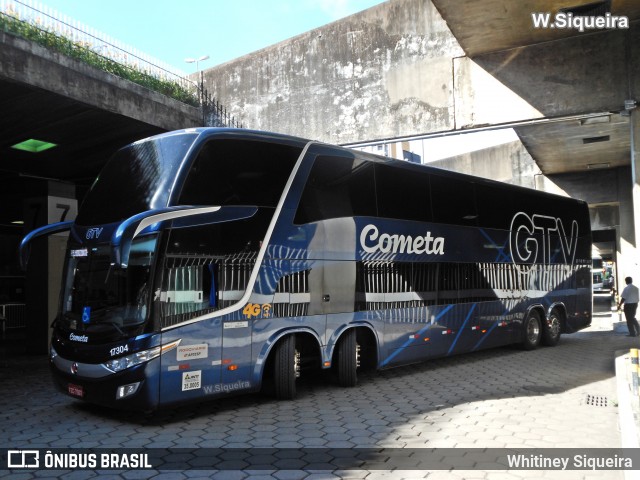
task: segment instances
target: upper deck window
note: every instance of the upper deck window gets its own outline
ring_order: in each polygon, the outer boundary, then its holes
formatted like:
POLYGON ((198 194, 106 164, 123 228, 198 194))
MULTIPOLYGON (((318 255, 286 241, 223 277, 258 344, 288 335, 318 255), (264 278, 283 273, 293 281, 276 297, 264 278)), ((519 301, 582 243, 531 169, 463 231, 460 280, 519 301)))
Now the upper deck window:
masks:
POLYGON ((401 164, 392 166, 384 164, 376 164, 376 187, 378 210, 378 216, 387 218, 427 222, 432 220, 430 194, 430 175, 410 165, 401 164))
POLYGON ((478 218, 474 184, 468 180, 455 178, 446 176, 432 175, 431 180, 431 195, 433 215, 436 223, 471 226, 477 225, 477 218, 478 218))
POLYGON ((197 137, 196 133, 188 133, 157 137, 134 143, 116 152, 101 172, 84 200, 76 221, 78 225, 89 226, 117 222, 153 208, 160 208, 166 206, 171 187, 186 153, 197 137))
POLYGON ((249 205, 263 207, 276 207, 280 199, 296 161, 301 152, 301 148, 283 144, 251 140, 229 139, 215 139, 204 145, 192 165, 177 203, 184 205, 249 205))
POLYGON ((315 160, 297 210, 294 222, 298 224, 309 223, 334 218, 358 216, 377 216, 375 186, 374 163, 353 158, 337 156, 319 156, 315 160))

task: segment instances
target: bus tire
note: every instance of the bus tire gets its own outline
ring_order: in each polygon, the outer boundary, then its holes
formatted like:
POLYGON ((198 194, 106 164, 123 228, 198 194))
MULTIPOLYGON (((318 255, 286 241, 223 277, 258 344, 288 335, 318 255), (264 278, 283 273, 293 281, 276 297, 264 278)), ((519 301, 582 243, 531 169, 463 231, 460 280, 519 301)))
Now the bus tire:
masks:
POLYGON ((284 400, 294 399, 296 395, 297 357, 295 347, 295 335, 289 335, 276 344, 274 355, 273 372, 274 390, 274 394, 277 399, 284 400))
POLYGON ((357 383, 358 351, 358 347, 356 339, 356 333, 355 329, 351 329, 344 333, 338 345, 336 355, 338 384, 342 387, 354 387, 357 383))
POLYGON ((542 335, 542 323, 540 319, 540 316, 537 311, 531 310, 527 316, 523 324, 523 337, 521 345, 524 350, 533 350, 537 348, 540 343, 542 335))
POLYGON ((546 346, 554 346, 558 344, 561 335, 562 325, 562 319, 561 315, 555 307, 551 312, 547 321, 543 323, 542 339, 541 340, 542 344, 546 346))

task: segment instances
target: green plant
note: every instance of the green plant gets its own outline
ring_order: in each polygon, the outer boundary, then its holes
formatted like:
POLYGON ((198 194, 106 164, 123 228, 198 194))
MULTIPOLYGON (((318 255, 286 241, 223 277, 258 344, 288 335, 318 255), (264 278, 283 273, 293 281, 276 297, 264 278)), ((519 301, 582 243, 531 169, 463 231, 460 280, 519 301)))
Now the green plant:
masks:
POLYGON ((87 64, 165 95, 190 105, 198 106, 198 99, 193 92, 185 88, 177 82, 161 79, 143 71, 123 64, 99 54, 90 49, 90 45, 79 42, 75 42, 65 37, 44 29, 34 24, 22 20, 10 15, 0 12, 0 30, 4 31, 31 41, 64 55, 81 61, 87 64))

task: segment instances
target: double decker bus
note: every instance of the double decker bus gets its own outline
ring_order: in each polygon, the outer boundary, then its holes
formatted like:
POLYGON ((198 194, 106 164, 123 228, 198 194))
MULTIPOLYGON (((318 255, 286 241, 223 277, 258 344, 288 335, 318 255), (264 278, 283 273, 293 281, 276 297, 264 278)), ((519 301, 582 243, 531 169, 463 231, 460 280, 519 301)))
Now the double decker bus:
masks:
POLYGON ((355 386, 361 369, 383 369, 439 357, 517 343, 527 349, 556 344, 562 333, 572 333, 591 324, 591 237, 587 205, 581 201, 288 136, 247 130, 206 128, 173 132, 141 140, 119 150, 103 169, 84 200, 75 221, 45 226, 28 234, 21 244, 21 260, 27 263, 30 241, 39 236, 70 230, 58 313, 54 323, 49 359, 55 383, 62 392, 81 400, 123 409, 152 410, 181 403, 265 389, 282 399, 295 398, 298 376, 329 369, 341 387, 355 386))

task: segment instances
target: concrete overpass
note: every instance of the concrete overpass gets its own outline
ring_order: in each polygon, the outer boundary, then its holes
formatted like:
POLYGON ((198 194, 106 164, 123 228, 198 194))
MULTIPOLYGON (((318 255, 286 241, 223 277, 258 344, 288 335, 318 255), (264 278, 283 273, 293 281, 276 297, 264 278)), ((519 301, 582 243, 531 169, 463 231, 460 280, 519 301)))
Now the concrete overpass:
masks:
POLYGON ((22 196, 16 194, 23 191, 28 178, 44 178, 77 186, 82 190, 92 183, 105 160, 115 149, 142 137, 169 130, 201 125, 200 109, 185 104, 8 33, 0 32, 0 146, 3 160, 0 169, 0 201, 6 206, 0 215, 0 225, 16 219, 14 211, 22 211, 22 196), (30 138, 43 140, 56 144, 56 148, 38 153, 17 150, 11 146, 30 138))
POLYGON ((441 162, 444 167, 495 177, 495 171, 510 170, 501 180, 564 193, 590 202, 596 238, 603 250, 620 263, 619 274, 633 274, 639 265, 636 239, 640 239, 640 222, 635 221, 640 208, 637 190, 638 115, 635 102, 640 93, 640 4, 633 0, 536 0, 509 2, 497 0, 391 0, 373 8, 204 72, 207 84, 245 124, 315 138, 334 143, 392 145, 399 155, 417 139, 512 126, 519 137, 509 154, 492 151, 441 162), (626 25, 616 24, 615 28, 584 30, 534 27, 532 13, 549 13, 552 19, 561 10, 564 14, 627 18, 626 25))
MULTIPOLYGON (((639 34, 640 4, 629 0, 617 0, 604 2, 572 1, 498 2, 478 2, 447 0, 433 0, 465 52, 467 59, 461 73, 473 81, 474 70, 481 69, 534 109, 533 121, 522 114, 505 118, 504 122, 515 122, 515 130, 523 145, 535 161, 543 175, 536 187, 583 198, 590 203, 595 240, 604 254, 620 262, 619 275, 633 274, 639 264, 635 240, 640 238, 635 212, 640 208, 633 186, 637 182, 632 178, 637 148, 633 139, 637 122, 636 103, 639 88, 637 43, 639 34), (576 15, 623 17, 628 19, 628 28, 577 31, 573 29, 533 28, 532 13, 556 13, 561 11, 576 15)), ((466 121, 497 123, 489 111, 478 116, 477 102, 487 98, 487 92, 473 87, 472 108, 464 113, 466 121)))
POLYGON ((29 347, 38 352, 46 351, 48 326, 55 316, 59 293, 65 238, 55 236, 33 248, 34 260, 25 279, 18 266, 17 245, 24 232, 43 224, 60 221, 62 214, 69 220, 77 211, 77 205, 108 157, 117 149, 133 141, 165 131, 202 125, 202 113, 199 108, 187 105, 13 35, 0 31, 0 191, 0 252, 0 303, 27 301, 29 347), (15 149, 15 145, 30 138, 56 144, 54 148, 38 152, 15 149), (24 221, 24 226, 12 224, 16 221, 24 221))

